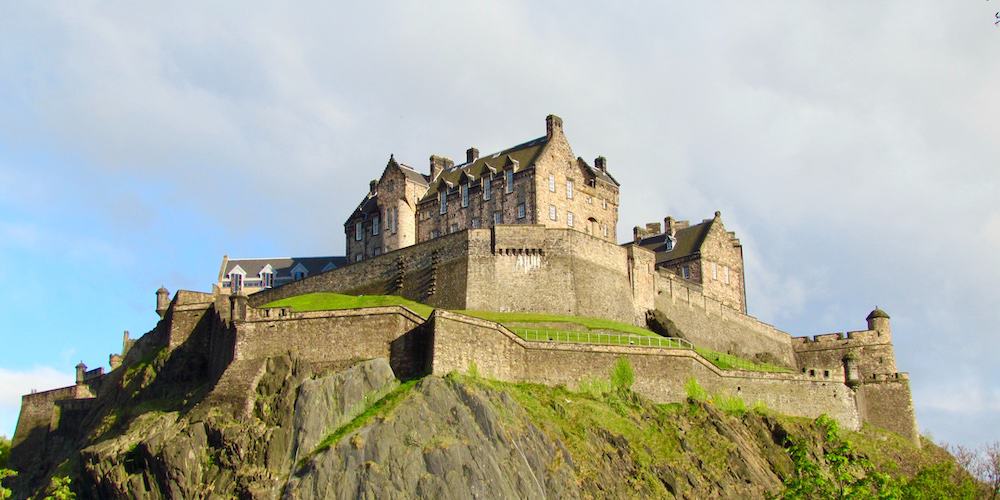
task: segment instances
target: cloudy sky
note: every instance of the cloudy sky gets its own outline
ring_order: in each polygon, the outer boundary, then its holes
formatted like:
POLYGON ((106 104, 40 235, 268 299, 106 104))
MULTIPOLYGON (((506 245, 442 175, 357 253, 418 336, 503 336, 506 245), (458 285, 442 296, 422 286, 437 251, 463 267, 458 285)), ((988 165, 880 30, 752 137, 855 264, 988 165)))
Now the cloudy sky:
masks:
POLYGON ((302 1, 289 6, 214 3, 190 8, 117 2, 0 2, 0 408, 0 434, 13 434, 20 394, 71 383, 74 364, 106 365, 108 353, 120 351, 122 330, 138 335, 153 327, 155 288, 209 290, 222 257, 343 254, 343 221, 390 155, 425 171, 430 153, 460 158, 470 145, 488 153, 544 134, 544 115, 558 113, 578 156, 605 155, 623 190, 619 239, 627 240, 632 226, 667 216, 701 221, 718 209, 745 244, 750 313, 796 335, 863 329, 865 315, 877 304, 892 315, 899 368, 911 374, 920 428, 937 440, 971 444, 1000 439, 1000 285, 1000 29, 993 24, 996 1, 770 2, 764 8, 745 2, 680 2, 653 10, 640 3, 522 2, 402 2, 348 7, 302 1))

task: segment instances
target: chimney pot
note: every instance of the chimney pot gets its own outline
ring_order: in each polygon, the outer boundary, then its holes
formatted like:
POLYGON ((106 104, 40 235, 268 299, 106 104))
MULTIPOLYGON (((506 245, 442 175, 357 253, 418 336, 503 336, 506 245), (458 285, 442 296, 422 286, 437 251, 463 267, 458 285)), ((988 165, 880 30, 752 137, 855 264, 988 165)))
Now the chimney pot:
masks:
POLYGON ((375 195, 376 191, 377 184, 378 180, 371 180, 370 183, 370 190, 369 195, 370 197, 375 195))
POLYGON ((471 163, 475 161, 479 158, 479 151, 476 147, 471 147, 466 151, 467 157, 467 163, 471 163))
POLYGON ((602 156, 598 156, 600 157, 595 158, 594 163, 596 168, 602 172, 606 173, 607 171, 606 158, 602 156))
POLYGON ((551 139, 558 131, 561 135, 563 127, 563 123, 561 118, 553 114, 551 114, 546 117, 546 137, 551 139))

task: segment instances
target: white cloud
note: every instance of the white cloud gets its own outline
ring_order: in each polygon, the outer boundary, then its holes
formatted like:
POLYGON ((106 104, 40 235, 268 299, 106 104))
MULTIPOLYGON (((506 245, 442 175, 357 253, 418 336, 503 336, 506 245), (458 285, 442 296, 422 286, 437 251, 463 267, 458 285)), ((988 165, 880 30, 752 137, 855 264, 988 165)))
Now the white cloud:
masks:
POLYGON ((36 390, 40 392, 70 385, 74 383, 74 374, 63 371, 47 366, 37 366, 28 370, 20 371, 0 368, 0 433, 12 437, 14 432, 21 404, 21 396, 36 390))

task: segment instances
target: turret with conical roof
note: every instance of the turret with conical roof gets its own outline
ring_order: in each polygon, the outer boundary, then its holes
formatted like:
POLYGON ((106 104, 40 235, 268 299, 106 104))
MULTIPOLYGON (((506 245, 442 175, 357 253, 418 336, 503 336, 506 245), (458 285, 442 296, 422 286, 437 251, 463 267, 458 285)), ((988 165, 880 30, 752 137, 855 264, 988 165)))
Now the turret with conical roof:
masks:
POLYGON ((165 314, 168 309, 170 302, 169 296, 169 292, 163 285, 156 292, 156 311, 162 320, 165 316, 165 314))
POLYGON ((866 318, 868 325, 868 329, 877 331, 885 335, 891 335, 890 316, 883 310, 876 306, 875 308, 866 318))

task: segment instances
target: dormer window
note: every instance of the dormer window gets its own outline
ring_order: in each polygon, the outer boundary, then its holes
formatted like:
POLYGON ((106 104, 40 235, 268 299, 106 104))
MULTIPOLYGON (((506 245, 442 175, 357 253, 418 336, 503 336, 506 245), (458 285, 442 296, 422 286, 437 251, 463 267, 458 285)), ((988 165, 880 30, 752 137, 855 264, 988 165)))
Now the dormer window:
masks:
POLYGON ((664 242, 665 246, 665 251, 671 251, 674 247, 676 243, 676 237, 669 235, 667 235, 664 242))
POLYGON ((296 271, 293 276, 293 280, 297 281, 301 280, 305 278, 305 273, 301 271, 296 271))
POLYGON ((234 294, 239 294, 243 287, 243 274, 235 273, 230 273, 230 280, 231 292, 234 294))
POLYGON ((273 273, 262 273, 261 278, 262 288, 269 288, 273 287, 273 273))

